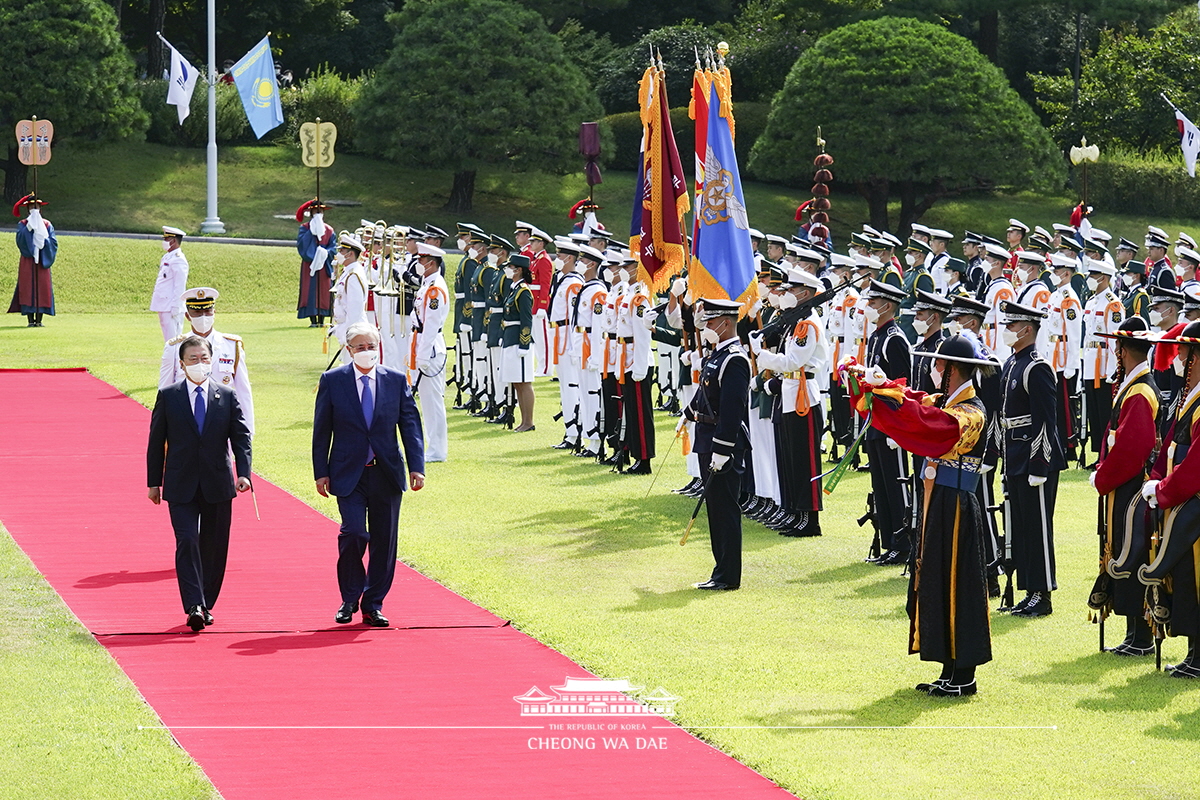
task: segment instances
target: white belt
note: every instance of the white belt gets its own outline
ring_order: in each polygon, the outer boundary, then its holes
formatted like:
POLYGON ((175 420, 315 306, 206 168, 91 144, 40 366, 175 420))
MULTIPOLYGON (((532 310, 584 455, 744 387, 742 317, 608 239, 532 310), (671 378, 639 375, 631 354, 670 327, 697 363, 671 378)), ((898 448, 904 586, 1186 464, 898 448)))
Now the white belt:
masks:
POLYGON ((455 293, 455 298, 458 299, 463 299, 467 296, 466 295, 465 293, 455 293))
POLYGON ((541 285, 537 284, 528 284, 529 288, 534 291, 538 291, 541 289, 541 285))
POLYGON ((1008 418, 1004 418, 1000 419, 1001 427, 1006 430, 1028 426, 1032 424, 1032 415, 1025 415, 1023 416, 1008 418))
POLYGON ((472 302, 471 305, 475 308, 482 308, 486 307, 486 303, 484 302, 472 302))
POLYGON ((514 321, 510 320, 505 320, 501 323, 503 327, 508 327, 515 326, 520 324, 519 320, 514 321))

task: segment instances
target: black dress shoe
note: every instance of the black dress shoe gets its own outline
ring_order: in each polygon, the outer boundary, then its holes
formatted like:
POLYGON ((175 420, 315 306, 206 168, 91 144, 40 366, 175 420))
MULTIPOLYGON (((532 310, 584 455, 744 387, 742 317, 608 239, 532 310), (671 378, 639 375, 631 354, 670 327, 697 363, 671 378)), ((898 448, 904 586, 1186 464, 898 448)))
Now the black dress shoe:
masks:
POLYGON ((1130 657, 1146 656, 1154 653, 1154 649, 1153 645, 1145 646, 1137 646, 1133 644, 1124 642, 1116 646, 1107 650, 1115 655, 1130 657))
POLYGON ((686 484, 679 488, 672 490, 673 493, 681 495, 687 495, 692 489, 700 484, 699 478, 693 478, 686 484))
POLYGON ((889 566, 902 564, 907 562, 908 558, 908 554, 897 550, 890 550, 874 563, 879 566, 889 566))
POLYGON ((187 617, 187 626, 194 632, 200 632, 205 626, 205 622, 202 608, 197 605, 190 610, 187 617))
POLYGON ((937 697, 959 697, 975 695, 977 692, 977 683, 974 681, 965 685, 956 685, 948 683, 936 684, 929 691, 930 696, 937 697))
POLYGON ((205 626, 209 626, 213 625, 215 620, 208 608, 202 608, 202 613, 205 625, 205 626))
POLYGON ((552 446, 552 449, 561 450, 567 450, 574 449, 574 444, 565 439, 563 441, 557 444, 552 446))
POLYGON ((358 603, 352 603, 344 602, 335 615, 335 622, 339 624, 347 624, 353 621, 353 615, 358 609, 358 603))
POLYGON ((915 686, 915 690, 928 694, 935 687, 943 685, 946 681, 940 678, 931 683, 920 683, 915 686))
POLYGON ((1170 677, 1177 678, 1190 679, 1200 677, 1200 669, 1185 661, 1177 665, 1167 667, 1170 677))
POLYGON ((625 474, 643 475, 652 474, 651 462, 648 460, 636 460, 625 470, 625 474))
POLYGON ((382 628, 390 625, 389 620, 378 610, 372 611, 363 611, 363 622, 369 626, 382 628))
POLYGON ((738 589, 739 585, 732 585, 710 580, 709 581, 693 584, 694 588, 702 590, 729 591, 738 589))
POLYGON ((596 451, 588 450, 581 450, 573 454, 577 457, 584 458, 595 458, 599 455, 596 451))
POLYGON ((1052 613, 1052 607, 1049 593, 1035 592, 1030 595, 1029 602, 1022 608, 1018 607, 1010 613, 1014 616, 1018 616, 1032 618, 1048 616, 1052 613))

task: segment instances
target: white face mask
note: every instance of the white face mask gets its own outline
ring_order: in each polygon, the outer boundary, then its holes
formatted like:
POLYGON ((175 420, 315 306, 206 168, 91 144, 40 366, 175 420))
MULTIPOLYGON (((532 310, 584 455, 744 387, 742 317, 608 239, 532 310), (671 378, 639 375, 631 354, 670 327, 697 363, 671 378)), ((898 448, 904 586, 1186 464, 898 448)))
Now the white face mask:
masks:
POLYGON ((1122 282, 1125 287, 1132 287, 1135 282, 1136 275, 1132 273, 1126 273, 1122 275, 1122 282))
POLYGON ((193 329, 197 332, 203 335, 208 333, 213 327, 214 315, 202 315, 195 317, 190 317, 190 322, 193 329))
POLYGON ((556 256, 552 261, 553 268, 557 271, 562 271, 564 264, 561 258, 556 256))
POLYGON ((1177 263, 1173 269, 1177 277, 1182 278, 1185 272, 1183 265, 1177 263))
POLYGON ((700 330, 701 339, 710 344, 715 345, 719 343, 719 336, 717 332, 710 328, 706 327, 700 330))
POLYGON ((170 241, 169 243, 166 239, 162 240, 162 248, 165 252, 170 250, 170 241))
POLYGON ((1099 281, 1094 277, 1088 277, 1086 283, 1089 290, 1094 293, 1098 290, 1099 285, 1099 281))
POLYGON ((795 308, 798 304, 798 298, 790 291, 780 295, 779 308, 785 310, 795 308))
POLYGON ((935 389, 939 389, 942 383, 943 374, 941 369, 936 366, 932 366, 930 372, 930 378, 935 389))
POLYGON ((504 271, 506 277, 510 280, 516 281, 519 276, 519 271, 515 268, 510 267, 506 267, 504 271))
POLYGON ((1149 322, 1152 326, 1159 327, 1163 320, 1163 314, 1157 310, 1151 309, 1148 315, 1149 322))
POLYGON ((868 322, 873 324, 877 322, 880 316, 880 311, 876 308, 868 305, 864 307, 863 312, 864 317, 868 322))
POLYGON ((628 269, 623 268, 618 271, 617 275, 620 281, 627 283, 630 281, 631 275, 628 269))
POLYGON ((457 238, 458 249, 465 251, 469 251, 469 240, 465 238, 457 238))
POLYGON ((378 364, 379 354, 378 350, 362 350, 352 354, 352 360, 358 367, 368 370, 378 364))
POLYGON ((778 309, 780 306, 780 295, 774 292, 770 292, 766 297, 767 303, 772 307, 778 309))
POLYGON ((930 325, 929 321, 921 319, 913 319, 912 326, 915 332, 920 336, 925 336, 929 329, 930 325))
POLYGON ((905 253, 905 261, 908 266, 914 266, 916 262, 916 258, 914 254, 910 253, 905 253))
POLYGON ((615 276, 614 271, 610 268, 605 268, 603 271, 603 278, 606 283, 612 284, 615 276))
POLYGON ((1053 285, 1057 287, 1063 284, 1063 277, 1056 272, 1050 272, 1049 275, 1049 279, 1053 285))
POLYGON ((200 362, 195 364, 186 365, 184 369, 187 376, 191 381, 197 384, 203 383, 211 374, 212 370, 211 363, 200 362))
POLYGON ((764 300, 768 298, 769 294, 769 288, 766 284, 759 283, 757 286, 757 293, 760 300, 764 300))
POLYGON ((497 266, 499 263, 499 258, 498 254, 493 253, 489 253, 487 257, 488 264, 492 266, 497 266))
POLYGON ((1017 343, 1020 337, 1017 331, 1006 328, 1002 332, 1002 339, 1005 345, 1010 348, 1014 347, 1017 343))
POLYGON ((1172 364, 1175 374, 1179 377, 1183 378, 1185 371, 1185 362, 1177 355, 1175 359, 1174 358, 1172 364))

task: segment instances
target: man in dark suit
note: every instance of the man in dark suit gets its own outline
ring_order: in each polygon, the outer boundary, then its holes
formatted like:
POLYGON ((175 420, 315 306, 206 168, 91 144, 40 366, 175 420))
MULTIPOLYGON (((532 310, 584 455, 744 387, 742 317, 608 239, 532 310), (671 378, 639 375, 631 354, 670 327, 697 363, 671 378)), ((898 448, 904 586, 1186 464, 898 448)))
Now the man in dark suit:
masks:
POLYGON ((317 491, 323 496, 336 495, 341 519, 337 573, 342 602, 334 620, 342 624, 351 622, 353 613, 361 607, 365 624, 384 628, 390 624, 380 611, 395 573, 398 515, 406 482, 416 491, 424 487, 424 449, 421 419, 404 372, 378 365, 379 332, 368 323, 358 323, 347 329, 347 348, 353 362, 322 374, 316 400, 313 439, 313 462, 317 491), (397 429, 404 444, 404 456, 400 452, 397 429), (368 565, 364 570, 363 557, 369 551, 368 565), (408 462, 407 482, 405 477, 405 455, 408 462))
POLYGON ((227 559, 232 500, 236 493, 251 489, 251 436, 234 390, 209 380, 213 350, 207 340, 192 335, 179 344, 179 356, 186 378, 159 391, 152 413, 147 458, 149 500, 157 504, 166 499, 176 539, 176 573, 188 626, 196 633, 214 622, 211 613, 222 585, 227 559), (236 463, 236 485, 230 455, 236 463))

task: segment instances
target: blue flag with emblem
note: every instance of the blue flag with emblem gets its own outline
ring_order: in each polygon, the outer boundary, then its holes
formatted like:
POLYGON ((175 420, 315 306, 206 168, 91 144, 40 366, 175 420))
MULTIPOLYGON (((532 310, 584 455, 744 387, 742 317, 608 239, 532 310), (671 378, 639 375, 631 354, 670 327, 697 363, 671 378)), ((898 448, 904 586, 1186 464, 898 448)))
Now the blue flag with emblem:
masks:
POLYGON ((704 186, 698 202, 696 233, 693 245, 694 256, 689 269, 689 284, 697 297, 747 301, 753 289, 756 275, 747 214, 734 147, 732 125, 732 107, 727 88, 722 81, 714 79, 710 87, 707 143, 704 170, 704 186))
POLYGON ((275 74, 275 68, 270 49, 269 36, 266 36, 232 67, 231 71, 249 122, 257 138, 284 122, 275 74))

